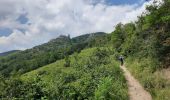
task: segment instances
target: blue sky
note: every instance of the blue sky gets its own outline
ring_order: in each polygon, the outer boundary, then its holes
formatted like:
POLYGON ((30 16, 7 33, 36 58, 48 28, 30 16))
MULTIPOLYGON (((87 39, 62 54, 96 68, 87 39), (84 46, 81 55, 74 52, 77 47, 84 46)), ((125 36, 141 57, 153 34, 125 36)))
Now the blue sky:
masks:
POLYGON ((28 21, 29 20, 26 16, 26 14, 22 14, 24 15, 20 15, 17 19, 18 22, 22 24, 26 24, 28 21))
POLYGON ((9 36, 12 32, 12 30, 8 28, 1 28, 0 26, 0 37, 3 36, 9 36))
POLYGON ((71 38, 72 37, 88 33, 99 32, 105 32, 109 33, 113 31, 116 25, 121 22, 126 23, 137 20, 137 16, 140 16, 145 9, 145 6, 150 3, 141 0, 0 0, 0 52, 3 52, 13 50, 24 50, 49 41, 49 40, 57 37, 62 34, 62 35, 66 35, 70 34, 71 38))
MULTIPOLYGON (((4 36, 7 37, 8 36, 13 32, 12 29, 5 27, 7 28, 1 27, 0 28, 0 37, 4 36)), ((26 14, 21 14, 16 20, 18 23, 22 24, 26 24, 27 23, 29 19, 26 17, 26 14)), ((19 30, 21 30, 23 32, 26 30, 22 29, 19 28, 19 30)))
POLYGON ((139 4, 140 4, 144 2, 144 0, 105 0, 105 2, 112 5, 117 5, 128 4, 132 5, 130 4, 136 4, 134 3, 139 4))

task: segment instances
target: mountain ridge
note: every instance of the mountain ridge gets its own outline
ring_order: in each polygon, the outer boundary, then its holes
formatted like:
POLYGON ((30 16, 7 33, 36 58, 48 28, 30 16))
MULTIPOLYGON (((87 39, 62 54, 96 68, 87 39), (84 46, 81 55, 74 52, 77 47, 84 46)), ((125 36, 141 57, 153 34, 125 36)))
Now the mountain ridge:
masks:
MULTIPOLYGON (((62 59, 66 56, 71 54, 75 52, 79 52, 83 49, 87 47, 92 46, 95 41, 96 41, 96 38, 101 38, 105 37, 106 33, 101 32, 99 33, 93 33, 93 37, 89 34, 87 34, 80 36, 72 38, 71 38, 68 36, 61 36, 55 39, 53 39, 48 42, 41 45, 36 46, 30 49, 25 50, 20 52, 15 53, 15 54, 3 57, 0 60, 0 72, 6 76, 8 76, 12 73, 24 73, 38 68, 43 66, 54 62, 57 60, 62 59), (92 41, 93 43, 91 43, 92 41)), ((98 45, 100 44, 99 42, 98 45)))
POLYGON ((6 56, 10 54, 15 53, 20 51, 22 50, 10 50, 12 51, 8 51, 0 53, 0 56, 6 56))

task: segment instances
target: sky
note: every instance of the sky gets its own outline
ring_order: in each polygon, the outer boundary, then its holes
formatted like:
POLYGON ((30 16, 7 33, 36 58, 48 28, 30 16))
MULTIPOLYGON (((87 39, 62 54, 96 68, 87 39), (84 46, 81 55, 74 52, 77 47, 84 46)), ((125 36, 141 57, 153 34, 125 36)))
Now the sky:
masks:
POLYGON ((137 16, 139 16, 146 11, 145 8, 146 5, 151 4, 151 1, 147 2, 144 0, 0 0, 0 53, 12 50, 24 50, 32 47, 38 45, 45 43, 52 39, 56 38, 60 35, 66 35, 70 34, 72 38, 73 37, 84 34, 88 33, 99 32, 105 32, 109 33, 113 31, 116 24, 120 23, 125 23, 132 22, 137 20, 137 16))

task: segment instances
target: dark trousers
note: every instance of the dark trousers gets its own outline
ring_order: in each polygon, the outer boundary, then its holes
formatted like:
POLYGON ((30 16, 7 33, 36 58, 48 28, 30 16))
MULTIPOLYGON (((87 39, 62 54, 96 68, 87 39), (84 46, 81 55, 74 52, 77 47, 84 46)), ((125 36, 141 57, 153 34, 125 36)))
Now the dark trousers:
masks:
POLYGON ((122 58, 120 61, 121 61, 121 67, 124 63, 123 59, 122 58))

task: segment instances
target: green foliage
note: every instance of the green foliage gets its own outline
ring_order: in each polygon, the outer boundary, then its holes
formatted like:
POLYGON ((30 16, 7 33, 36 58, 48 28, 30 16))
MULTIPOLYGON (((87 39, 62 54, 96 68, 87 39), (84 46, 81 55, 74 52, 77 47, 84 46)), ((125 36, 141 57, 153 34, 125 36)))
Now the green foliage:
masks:
POLYGON ((19 50, 11 50, 13 51, 3 52, 5 53, 0 53, 0 57, 6 56, 19 52, 19 50))
POLYGON ((126 61, 128 65, 126 65, 137 79, 139 79, 142 84, 152 95, 154 99, 159 100, 168 100, 170 91, 168 89, 170 88, 168 80, 163 78, 161 75, 154 75, 158 72, 164 68, 168 68, 170 65, 170 28, 169 30, 170 25, 170 21, 169 17, 170 13, 170 4, 169 0, 163 0, 164 2, 163 3, 159 3, 155 2, 153 5, 147 6, 147 12, 137 18, 139 20, 134 23, 129 23, 124 25, 120 24, 117 25, 114 32, 113 31, 111 35, 112 37, 113 47, 115 47, 115 56, 122 54, 128 59, 126 61))
POLYGON ((32 81, 26 82, 25 82, 18 78, 12 77, 8 79, 2 78, 1 76, 1 80, 0 82, 1 86, 0 91, 1 89, 0 94, 0 99, 5 99, 9 100, 18 99, 42 99, 47 97, 49 93, 46 89, 45 91, 45 84, 43 84, 43 83, 39 76, 35 77, 32 81))
POLYGON ((32 80, 32 77, 35 77, 38 73, 42 78, 43 82, 45 82, 47 87, 46 88, 50 93, 48 97, 46 97, 51 99, 56 98, 57 100, 66 99, 74 100, 79 99, 77 100, 87 99, 94 100, 96 96, 95 95, 103 81, 105 81, 103 79, 107 77, 112 81, 107 82, 107 83, 112 85, 109 86, 110 88, 109 94, 111 94, 111 97, 104 97, 110 99, 114 98, 118 98, 121 100, 127 100, 128 98, 126 81, 117 63, 115 62, 114 61, 113 57, 110 57, 110 52, 108 49, 104 48, 93 48, 91 49, 82 50, 80 54, 76 53, 72 55, 69 57, 70 61, 70 67, 64 67, 65 63, 65 60, 61 60, 57 62, 28 73, 22 76, 22 79, 27 81, 32 80))
POLYGON ((66 67, 70 67, 70 59, 68 55, 66 55, 65 58, 65 62, 64 66, 66 67))
POLYGON ((112 96, 110 95, 113 95, 109 93, 112 89, 112 82, 113 84, 112 78, 108 77, 104 78, 103 78, 98 86, 98 88, 95 92, 95 99, 98 100, 109 99, 110 97, 110 100, 112 96))
POLYGON ((112 34, 112 38, 111 39, 114 44, 114 48, 118 51, 120 51, 121 50, 121 46, 123 43, 125 39, 125 33, 123 29, 123 23, 122 25, 121 23, 117 25, 114 32, 112 34))
POLYGON ((154 99, 159 100, 165 100, 169 98, 170 89, 169 82, 160 75, 156 75, 155 73, 159 72, 160 69, 170 67, 170 16, 170 0, 164 0, 164 4, 158 5, 155 3, 147 7, 147 12, 137 18, 139 19, 134 23, 129 23, 124 25, 120 23, 116 26, 115 31, 107 35, 101 32, 92 34, 88 34, 73 38, 72 39, 68 36, 62 36, 47 43, 33 48, 0 58, 0 73, 6 76, 15 75, 18 73, 23 74, 20 79, 15 77, 9 78, 5 78, 0 75, 0 99, 46 99, 50 99, 65 100, 69 98, 71 100, 82 100, 86 99, 93 100, 107 100, 111 99, 116 100, 128 100, 126 81, 118 65, 115 61, 114 57, 123 54, 127 59, 127 65, 130 70, 135 77, 139 79, 142 84, 152 95, 154 99), (85 48, 91 48, 91 49, 82 50, 85 48), (90 47, 98 47, 96 48, 92 48, 90 47), (112 50, 111 48, 115 48, 112 50))
MULTIPOLYGON (((93 35, 88 34, 73 38, 72 39, 68 36, 61 36, 56 39, 54 39, 42 45, 34 47, 34 48, 23 51, 18 52, 14 54, 13 54, 0 58, 0 73, 6 76, 7 77, 11 75, 13 71, 14 72, 18 72, 21 74, 25 73, 43 66, 54 62, 57 60, 62 59, 67 55, 73 54, 75 52, 79 52, 83 49, 87 47, 91 47, 96 46, 101 44, 101 41, 99 44, 98 41, 102 39, 104 42, 104 40, 107 41, 107 39, 103 39, 102 37, 105 37, 106 34, 101 32, 99 33, 93 33, 93 35), (91 41, 94 41, 92 44, 91 41)), ((104 46, 105 43, 102 42, 104 46)))
POLYGON ((164 67, 168 67, 170 64, 170 58, 169 60, 170 50, 169 52, 170 46, 169 37, 170 37, 169 33, 170 31, 168 27, 170 26, 169 18, 170 10, 170 3, 166 0, 165 0, 163 4, 162 5, 158 5, 158 4, 156 1, 154 4, 147 7, 148 12, 139 17, 138 21, 135 23, 129 23, 124 25, 120 24, 117 25, 114 32, 112 32, 112 41, 116 50, 116 52, 120 53, 126 56, 131 56, 135 57, 139 59, 144 57, 147 58, 147 57, 152 58, 155 63, 154 65, 158 64, 156 65, 158 66, 152 67, 153 69, 151 70, 155 71, 159 68, 164 67))
POLYGON ((159 71, 153 72, 152 69, 153 69, 152 67, 156 65, 153 65, 154 63, 151 58, 142 58, 141 60, 132 58, 133 57, 129 57, 127 60, 126 66, 128 66, 128 68, 132 73, 140 82, 146 90, 148 90, 151 94, 154 100, 168 100, 170 96, 169 94, 170 92, 170 83, 163 75, 161 71, 159 71))
POLYGON ((123 84, 118 82, 120 81, 113 81, 113 78, 109 77, 106 77, 102 79, 99 84, 97 89, 95 91, 95 100, 128 100, 126 91, 125 91, 121 88, 121 84, 123 84))

